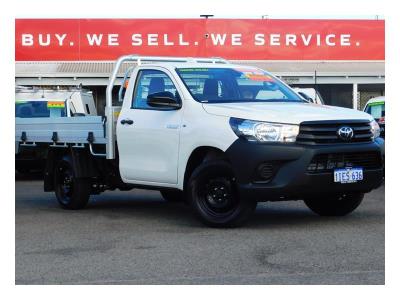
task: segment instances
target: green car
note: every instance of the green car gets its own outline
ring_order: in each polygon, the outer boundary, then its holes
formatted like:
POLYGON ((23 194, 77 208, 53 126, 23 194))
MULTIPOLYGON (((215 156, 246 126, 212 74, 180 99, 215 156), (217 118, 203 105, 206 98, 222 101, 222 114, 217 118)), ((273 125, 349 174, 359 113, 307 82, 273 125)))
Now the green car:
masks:
POLYGON ((381 130, 381 134, 380 137, 385 138, 385 96, 380 96, 382 97, 378 97, 370 99, 366 104, 363 111, 373 116, 373 118, 377 121, 379 125, 381 130))

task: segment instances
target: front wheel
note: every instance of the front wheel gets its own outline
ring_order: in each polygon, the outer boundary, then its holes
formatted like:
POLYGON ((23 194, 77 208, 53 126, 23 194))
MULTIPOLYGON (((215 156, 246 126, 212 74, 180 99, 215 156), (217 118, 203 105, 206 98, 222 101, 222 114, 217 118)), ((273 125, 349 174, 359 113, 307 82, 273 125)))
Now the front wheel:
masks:
POLYGON ((343 216, 348 214, 355 210, 361 203, 363 199, 364 195, 363 193, 351 193, 347 194, 327 196, 322 196, 304 199, 305 204, 314 212, 319 215, 324 216, 343 216))
POLYGON ((55 180, 54 185, 55 189, 55 193, 58 201, 61 206, 66 209, 80 209, 86 206, 88 202, 90 196, 91 190, 91 184, 90 179, 84 178, 77 178, 75 177, 71 159, 69 156, 65 156, 56 165, 54 174, 55 176, 55 180))
POLYGON ((195 169, 188 182, 187 189, 188 201, 195 212, 202 222, 209 226, 216 227, 235 227, 243 224, 252 214, 256 207, 257 203, 249 199, 241 199, 238 193, 234 175, 230 165, 224 161, 213 161, 204 163, 195 169))

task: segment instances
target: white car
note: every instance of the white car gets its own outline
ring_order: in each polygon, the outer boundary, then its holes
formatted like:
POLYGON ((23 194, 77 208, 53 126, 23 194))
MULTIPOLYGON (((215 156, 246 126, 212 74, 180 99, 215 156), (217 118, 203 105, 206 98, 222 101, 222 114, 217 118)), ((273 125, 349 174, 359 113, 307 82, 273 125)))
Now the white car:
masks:
POLYGON ((59 123, 54 118, 30 123, 27 119, 16 120, 16 140, 20 148, 26 145, 49 149, 45 177, 45 191, 54 191, 61 206, 68 209, 82 208, 87 204, 90 194, 117 188, 124 190, 136 187, 160 190, 165 199, 172 201, 183 200, 189 203, 197 216, 206 224, 212 226, 238 226, 249 218, 259 201, 295 200, 302 199, 316 213, 322 215, 345 215, 351 212, 361 203, 364 194, 380 186, 383 175, 381 151, 382 142, 379 138, 379 127, 374 119, 366 113, 344 108, 309 104, 287 85, 268 72, 257 68, 231 64, 223 59, 205 58, 177 58, 126 56, 118 60, 107 88, 105 116, 73 118, 61 117, 59 123), (120 89, 126 88, 121 106, 113 106, 112 91, 120 66, 127 61, 138 62, 120 89))
MULTIPOLYGON (((92 92, 80 88, 58 89, 52 89, 35 87, 21 86, 17 86, 15 92, 15 118, 49 118, 67 116, 76 116, 95 115, 96 110, 92 92)), ((25 147, 15 156, 15 169, 22 174, 29 173, 33 171, 42 171, 44 167, 46 155, 46 151, 36 151, 36 149, 29 147, 25 147)))
POLYGON ((383 139, 385 136, 385 99, 384 95, 379 97, 371 98, 366 104, 363 110, 367 113, 371 115, 378 123, 380 127, 381 133, 380 135, 383 139))
POLYGON ((15 93, 16 106, 15 109, 15 116, 22 118, 54 117, 61 116, 73 116, 96 115, 96 108, 92 92, 81 88, 55 89, 21 86, 17 86, 15 93))

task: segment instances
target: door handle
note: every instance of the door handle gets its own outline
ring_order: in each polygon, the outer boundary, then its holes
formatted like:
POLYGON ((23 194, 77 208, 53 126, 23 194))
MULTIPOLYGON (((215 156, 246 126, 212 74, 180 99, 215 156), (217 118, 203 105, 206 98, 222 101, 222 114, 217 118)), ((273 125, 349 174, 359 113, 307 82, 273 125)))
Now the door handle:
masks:
POLYGON ((119 122, 123 125, 128 124, 126 125, 131 125, 135 122, 132 120, 128 119, 124 119, 119 122))

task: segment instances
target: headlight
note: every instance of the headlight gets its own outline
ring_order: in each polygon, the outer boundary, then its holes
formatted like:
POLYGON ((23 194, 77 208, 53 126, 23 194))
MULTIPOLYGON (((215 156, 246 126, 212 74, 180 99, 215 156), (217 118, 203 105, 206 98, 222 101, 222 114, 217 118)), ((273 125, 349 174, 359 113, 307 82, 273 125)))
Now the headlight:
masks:
POLYGON ((374 139, 380 136, 380 127, 378 123, 374 120, 370 122, 371 130, 372 134, 373 132, 373 137, 374 139))
POLYGON ((297 125, 284 124, 263 122, 259 121, 246 120, 234 118, 230 118, 230 124, 233 130, 238 137, 245 137, 248 141, 259 142, 295 142, 297 136, 299 132, 299 126, 297 125))

